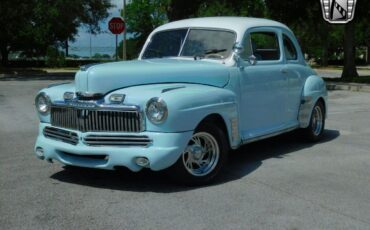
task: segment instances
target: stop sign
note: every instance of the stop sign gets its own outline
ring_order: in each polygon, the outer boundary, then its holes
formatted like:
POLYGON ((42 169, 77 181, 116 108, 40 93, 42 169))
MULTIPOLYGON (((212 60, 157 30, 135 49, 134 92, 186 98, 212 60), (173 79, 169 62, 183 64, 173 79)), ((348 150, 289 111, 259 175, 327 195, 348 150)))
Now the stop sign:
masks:
POLYGON ((108 24, 109 25, 109 29, 112 33, 117 35, 118 34, 122 34, 120 33, 124 32, 125 28, 125 23, 122 19, 118 17, 115 17, 111 19, 108 24))

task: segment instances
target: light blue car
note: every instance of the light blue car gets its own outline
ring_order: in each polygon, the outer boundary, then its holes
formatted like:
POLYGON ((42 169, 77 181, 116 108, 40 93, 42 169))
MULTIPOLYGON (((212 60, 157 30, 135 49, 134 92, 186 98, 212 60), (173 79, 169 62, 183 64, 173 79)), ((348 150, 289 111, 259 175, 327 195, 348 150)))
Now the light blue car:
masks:
POLYGON ((35 152, 38 158, 51 162, 55 160, 67 165, 104 169, 114 169, 118 167, 126 167, 133 171, 148 168, 155 171, 167 169, 173 178, 188 184, 200 184, 209 183, 219 173, 226 161, 229 149, 236 149, 245 144, 301 128, 308 140, 316 141, 320 139, 324 130, 327 107, 327 93, 324 81, 306 64, 297 40, 290 29, 281 23, 265 19, 232 17, 211 17, 184 20, 166 24, 153 31, 148 38, 137 60, 85 66, 76 74, 75 83, 50 86, 40 91, 36 98, 36 106, 40 120, 39 133, 35 146, 35 152))

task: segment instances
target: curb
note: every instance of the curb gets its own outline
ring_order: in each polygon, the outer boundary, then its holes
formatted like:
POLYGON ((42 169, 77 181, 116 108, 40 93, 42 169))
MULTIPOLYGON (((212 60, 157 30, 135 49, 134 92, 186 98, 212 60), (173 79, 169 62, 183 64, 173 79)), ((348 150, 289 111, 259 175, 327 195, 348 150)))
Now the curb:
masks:
POLYGON ((327 90, 343 90, 359 92, 366 92, 370 93, 370 86, 369 84, 351 83, 347 83, 335 82, 337 83, 330 82, 326 82, 327 90))
POLYGON ((21 80, 67 80, 74 79, 75 75, 75 72, 58 72, 56 73, 52 73, 32 74, 34 73, 28 74, 0 74, 0 81, 4 81, 21 80))

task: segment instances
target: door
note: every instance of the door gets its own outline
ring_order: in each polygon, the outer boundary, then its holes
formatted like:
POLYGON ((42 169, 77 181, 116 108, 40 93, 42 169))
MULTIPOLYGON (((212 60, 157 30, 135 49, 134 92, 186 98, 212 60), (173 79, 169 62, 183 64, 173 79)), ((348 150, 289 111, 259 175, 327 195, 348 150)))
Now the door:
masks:
POLYGON ((285 65, 282 50, 281 30, 274 28, 256 28, 251 30, 246 34, 244 43, 245 51, 243 58, 253 54, 257 60, 256 65, 247 64, 244 69, 240 70, 241 75, 240 79, 241 83, 241 106, 240 110, 241 114, 240 118, 242 131, 243 140, 247 140, 266 135, 276 132, 284 128, 287 121, 286 114, 286 90, 288 83, 286 76, 283 72, 285 65))
POLYGON ((304 62, 303 56, 298 55, 302 52, 298 52, 299 48, 298 44, 296 40, 293 36, 287 33, 283 33, 282 37, 283 39, 284 55, 286 63, 285 67, 283 68, 283 72, 287 79, 288 83, 288 87, 286 91, 286 116, 289 123, 294 124, 298 124, 298 115, 299 109, 301 102, 301 97, 303 89, 303 85, 305 80, 305 73, 306 67, 301 63, 305 63, 304 62))

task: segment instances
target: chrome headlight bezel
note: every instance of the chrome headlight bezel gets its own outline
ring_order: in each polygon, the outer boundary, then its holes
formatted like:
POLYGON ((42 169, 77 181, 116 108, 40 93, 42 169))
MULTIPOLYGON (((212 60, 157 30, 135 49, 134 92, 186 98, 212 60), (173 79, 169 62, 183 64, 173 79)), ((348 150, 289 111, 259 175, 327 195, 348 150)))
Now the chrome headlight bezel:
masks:
POLYGON ((42 92, 38 94, 35 99, 35 106, 37 111, 42 115, 48 115, 50 112, 51 102, 50 97, 44 92, 42 92), (40 104, 41 100, 39 99, 43 99, 44 101, 44 103, 40 104))
POLYGON ((165 122, 168 116, 168 108, 166 102, 161 98, 156 97, 152 98, 147 102, 145 110, 145 113, 150 122, 157 125, 165 122), (153 111, 151 110, 155 109, 158 111, 160 111, 156 113, 161 113, 160 117, 155 117, 153 111))

